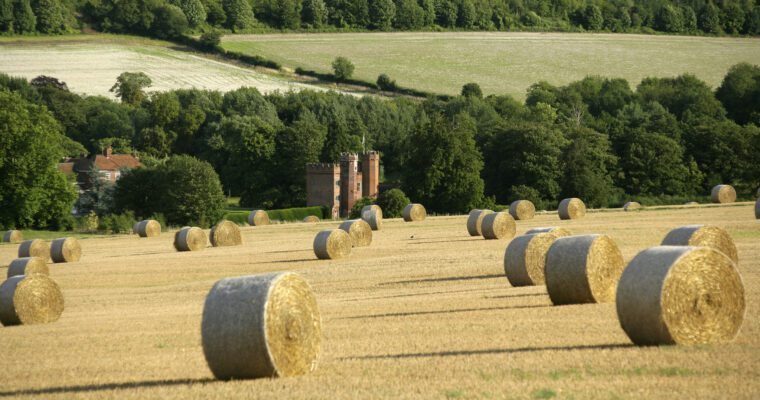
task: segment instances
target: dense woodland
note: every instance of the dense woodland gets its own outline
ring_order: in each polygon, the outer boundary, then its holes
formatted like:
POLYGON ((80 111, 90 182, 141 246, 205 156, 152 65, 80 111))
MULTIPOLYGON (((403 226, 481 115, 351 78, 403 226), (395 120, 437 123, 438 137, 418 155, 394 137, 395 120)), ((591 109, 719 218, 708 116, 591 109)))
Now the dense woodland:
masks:
POLYGON ((207 162, 218 175, 225 194, 240 195, 242 205, 269 208, 302 206, 305 202, 304 165, 309 162, 335 162, 343 151, 381 150, 383 174, 386 182, 396 182, 412 201, 420 202, 436 213, 459 212, 527 198, 542 207, 555 207, 558 199, 569 196, 582 197, 591 207, 618 206, 631 198, 651 201, 681 201, 706 194, 715 183, 732 183, 745 196, 760 185, 760 66, 741 64, 732 67, 716 92, 693 76, 645 79, 634 91, 625 80, 590 77, 558 88, 542 81, 530 87, 524 104, 508 96, 482 96, 476 83, 464 86, 462 95, 448 100, 385 99, 309 91, 263 95, 251 87, 225 93, 192 89, 146 94, 151 79, 140 73, 123 73, 113 88, 122 101, 71 93, 56 79, 38 78, 32 81, 0 75, 0 125, 10 130, 0 138, 0 225, 52 226, 48 210, 66 210, 74 199, 50 193, 64 187, 64 180, 54 169, 61 157, 99 152, 109 144, 117 152, 135 152, 148 167, 159 165, 170 155, 184 155, 207 162), (43 217, 30 216, 17 220, 14 213, 25 208, 39 211, 43 217), (49 203, 60 196, 69 204, 53 207, 49 203))
POLYGON ((0 0, 0 32, 15 34, 41 33, 54 34, 76 31, 88 26, 104 32, 131 33, 162 38, 173 38, 188 33, 218 29, 236 32, 250 32, 275 29, 290 30, 424 30, 445 29, 468 30, 529 30, 639 32, 663 32, 684 34, 743 35, 760 35, 760 2, 753 0, 639 0, 562 0, 558 1, 542 0, 168 0, 0 0))

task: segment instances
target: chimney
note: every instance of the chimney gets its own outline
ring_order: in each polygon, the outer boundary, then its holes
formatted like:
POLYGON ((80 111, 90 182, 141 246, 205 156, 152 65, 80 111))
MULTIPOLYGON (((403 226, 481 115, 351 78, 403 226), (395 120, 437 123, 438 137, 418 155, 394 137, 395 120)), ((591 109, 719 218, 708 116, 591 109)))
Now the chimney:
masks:
POLYGON ((109 146, 105 149, 104 150, 104 155, 106 158, 110 158, 112 154, 112 148, 113 147, 109 146))

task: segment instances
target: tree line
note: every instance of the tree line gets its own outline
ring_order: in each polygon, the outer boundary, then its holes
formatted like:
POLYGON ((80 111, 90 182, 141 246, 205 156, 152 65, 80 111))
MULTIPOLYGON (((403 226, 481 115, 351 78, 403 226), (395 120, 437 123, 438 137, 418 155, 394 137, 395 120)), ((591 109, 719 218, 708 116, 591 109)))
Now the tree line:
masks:
POLYGON ((99 152, 108 145, 116 152, 139 154, 142 162, 150 167, 173 155, 186 155, 212 166, 226 195, 241 196, 241 205, 273 209, 305 205, 305 163, 337 161, 342 152, 380 150, 384 180, 398 185, 412 201, 421 202, 433 212, 451 213, 529 198, 540 208, 553 208, 562 197, 582 197, 591 207, 618 206, 631 198, 646 202, 681 201, 708 193, 714 184, 731 183, 741 192, 751 193, 760 185, 760 66, 739 63, 731 68, 715 91, 691 74, 670 78, 646 78, 634 89, 623 79, 589 77, 560 87, 541 81, 529 87, 524 103, 502 94, 483 97, 477 84, 466 84, 461 95, 450 99, 383 99, 371 96, 358 98, 333 92, 304 91, 263 95, 252 87, 225 92, 190 89, 145 93, 151 80, 140 73, 123 73, 114 88, 122 101, 72 93, 54 79, 40 77, 32 81, 0 75, 0 125, 13 129, 13 134, 2 133, 0 168, 0 214, 5 213, 3 224, 46 226, 48 219, 17 216, 33 200, 42 211, 67 209, 51 207, 45 202, 59 196, 45 192, 45 186, 60 192, 63 180, 54 169, 60 157, 99 152), (40 150, 11 143, 28 136, 40 138, 40 150), (36 161, 21 162, 27 156, 36 161))
POLYGON ((89 26, 104 32, 132 33, 162 38, 174 38, 190 32, 201 32, 217 29, 236 32, 248 32, 266 29, 301 30, 430 30, 441 29, 502 31, 521 30, 640 32, 663 32, 683 34, 744 35, 760 35, 760 6, 754 0, 645 0, 641 1, 619 0, 563 0, 559 1, 541 0, 168 0, 0 0, 0 32, 15 34, 39 33, 52 34, 63 33, 89 26))

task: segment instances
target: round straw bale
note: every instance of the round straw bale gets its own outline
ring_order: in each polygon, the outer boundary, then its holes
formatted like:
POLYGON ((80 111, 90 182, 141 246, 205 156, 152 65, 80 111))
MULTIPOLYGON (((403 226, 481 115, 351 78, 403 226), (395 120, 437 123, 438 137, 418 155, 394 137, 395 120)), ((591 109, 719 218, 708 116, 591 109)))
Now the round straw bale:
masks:
POLYGON ((478 209, 474 209, 470 211, 467 221, 467 227, 468 233, 472 236, 482 236, 482 223, 485 216, 494 212, 491 210, 486 209, 482 210, 478 209))
POLYGON ((51 246, 51 250, 50 255, 53 262, 55 263, 76 262, 81 258, 81 247, 78 240, 73 237, 66 237, 53 240, 51 246))
POLYGON ((138 226, 140 222, 135 222, 133 225, 132 230, 133 234, 138 234, 138 226))
POLYGON ((637 202, 632 201, 630 202, 625 203, 623 207, 624 211, 629 211, 638 210, 642 208, 641 204, 637 202))
POLYGON ((49 260, 50 254, 50 248, 47 242, 43 240, 39 239, 33 239, 24 241, 19 245, 18 252, 18 258, 27 257, 40 257, 46 260, 49 260))
POLYGON ((545 268, 545 279, 548 293, 554 305, 567 304, 594 303, 610 302, 614 301, 617 284, 624 267, 623 257, 618 247, 610 237, 603 235, 584 235, 558 238, 552 245, 547 254, 545 268))
POLYGON ((213 286, 205 300, 201 329, 203 350, 208 366, 217 379, 243 379, 297 376, 308 373, 316 368, 322 340, 320 315, 316 299, 308 283, 296 273, 284 272, 222 279, 213 286))
POLYGON ((213 247, 232 246, 237 246, 242 245, 242 239, 239 226, 233 222, 227 220, 223 220, 216 224, 210 231, 210 242, 213 247))
POLYGON ((486 214, 482 221, 482 233, 484 238, 489 240, 498 239, 509 239, 515 236, 516 230, 516 224, 514 219, 508 212, 500 212, 496 213, 486 214))
POLYGON ((313 242, 313 248, 316 256, 320 259, 338 259, 349 255, 352 247, 352 241, 350 235, 341 229, 335 229, 333 230, 324 230, 318 233, 313 242))
POLYGON ((680 246, 700 246, 713 248, 726 254, 733 262, 738 263, 738 251, 729 233, 719 227, 704 225, 689 225, 671 230, 662 241, 661 245, 680 246))
POLYGON ((252 210, 248 217, 248 225, 254 226, 269 225, 270 221, 269 217, 266 211, 262 210, 252 210))
POLYGON ((338 228, 343 230, 349 234, 353 247, 362 247, 369 246, 372 241, 372 230, 368 223, 360 219, 348 220, 342 223, 338 228))
POLYGON ((512 217, 516 220, 526 220, 533 219, 536 211, 534 205, 531 201, 527 200, 518 200, 511 203, 509 208, 509 212, 512 217))
POLYGON ((30 275, 38 273, 40 274, 49 275, 49 269, 45 260, 39 257, 25 257, 13 260, 8 267, 7 278, 20 275, 30 275))
POLYGON ((552 233, 559 237, 569 236, 571 235, 570 231, 560 227, 539 227, 537 228, 533 228, 525 232, 524 236, 525 235, 535 234, 540 233, 552 233))
POLYGON ((412 222, 421 221, 425 220, 426 216, 426 210, 423 205, 415 203, 407 205, 404 209, 402 213, 403 217, 406 222, 412 222))
POLYGON ((175 234, 175 238, 174 247, 179 251, 196 251, 203 250, 208 244, 207 238, 203 230, 197 227, 184 227, 175 234))
POLYGON ((137 223, 136 228, 136 233, 141 237, 158 237, 161 233, 161 226, 159 222, 155 220, 144 220, 137 223))
POLYGON ((558 214, 562 220, 574 219, 578 219, 584 217, 586 213, 586 207, 583 201, 577 198, 568 198, 561 201, 558 208, 558 214))
POLYGON ((4 326, 48 323, 58 320, 64 309, 64 299, 59 287, 49 276, 42 274, 32 274, 30 275, 19 275, 8 278, 0 287, 0 321, 4 326))
POLYGON ((504 265, 505 273, 509 281, 512 286, 522 286, 543 285, 545 282, 545 275, 544 271, 547 252, 555 240, 561 236, 552 233, 539 233, 535 234, 519 236, 511 241, 506 250, 504 260, 504 265))
POLYGON ((711 194, 711 199, 713 203, 734 203, 737 197, 735 189, 730 185, 718 185, 713 188, 711 194))
POLYGON ((760 200, 759 198, 756 202, 755 207, 755 213, 756 219, 760 219, 760 200))
POLYGON ((13 243, 18 243, 22 241, 23 241, 23 235, 21 231, 17 230, 9 230, 4 233, 2 242, 13 243))
POLYGON ((316 216, 312 215, 308 215, 310 216, 306 216, 303 220, 304 223, 316 223, 320 222, 320 218, 316 216))
POLYGON ((375 204, 369 204, 371 205, 366 205, 362 208, 361 212, 362 214, 367 211, 372 210, 378 210, 381 214, 382 216, 382 211, 381 207, 375 204))
POLYGON ((362 212, 362 219, 367 222, 373 231, 381 230, 383 217, 382 210, 378 207, 376 208, 372 208, 362 212))
POLYGON ((627 266, 619 282, 616 299, 617 314, 622 327, 631 340, 638 345, 683 344, 698 344, 724 342, 733 339, 740 329, 745 314, 745 298, 742 280, 734 263, 722 253, 712 248, 687 246, 660 246, 641 251, 627 266))

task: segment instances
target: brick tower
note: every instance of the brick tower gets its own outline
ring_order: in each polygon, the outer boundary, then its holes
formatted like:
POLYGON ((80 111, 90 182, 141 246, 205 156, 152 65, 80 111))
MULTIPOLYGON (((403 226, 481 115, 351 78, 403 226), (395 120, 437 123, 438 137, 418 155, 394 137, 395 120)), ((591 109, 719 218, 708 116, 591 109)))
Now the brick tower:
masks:
POLYGON ((357 180, 358 170, 358 155, 354 153, 342 153, 340 161, 340 217, 348 217, 351 209, 361 194, 361 181, 357 180))
POLYGON ((379 161, 380 157, 378 151, 370 151, 362 154, 362 197, 377 197, 379 190, 379 161))
POLYGON ((330 209, 332 218, 338 218, 339 214, 339 202, 340 188, 338 184, 340 177, 339 165, 330 163, 312 163, 306 165, 306 178, 307 206, 324 206, 330 209))

